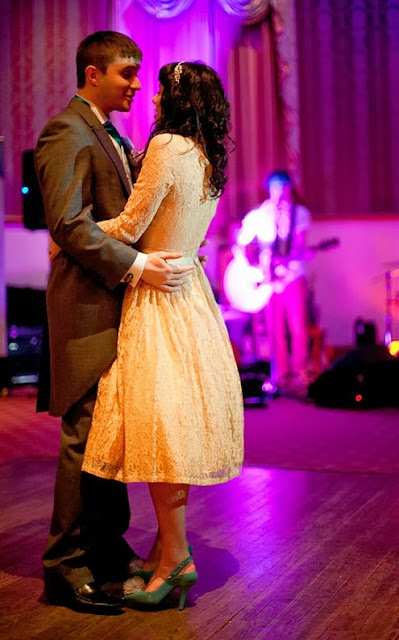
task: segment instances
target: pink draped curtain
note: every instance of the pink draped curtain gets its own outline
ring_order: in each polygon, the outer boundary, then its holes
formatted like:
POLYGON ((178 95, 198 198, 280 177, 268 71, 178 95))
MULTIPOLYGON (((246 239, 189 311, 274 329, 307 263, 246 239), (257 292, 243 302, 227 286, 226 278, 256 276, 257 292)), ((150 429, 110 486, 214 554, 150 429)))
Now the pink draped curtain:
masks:
POLYGON ((201 60, 215 68, 222 78, 231 104, 232 122, 232 136, 237 146, 230 159, 229 180, 226 191, 219 204, 217 215, 210 232, 220 245, 228 241, 231 224, 237 221, 264 196, 263 179, 268 172, 285 163, 279 110, 277 70, 274 49, 273 13, 269 0, 252 0, 245 2, 238 0, 135 0, 117 0, 115 6, 116 28, 130 34, 143 48, 142 90, 136 95, 134 107, 130 115, 116 115, 120 127, 126 130, 139 147, 144 146, 153 118, 154 110, 151 101, 157 86, 157 74, 161 65, 171 61, 188 60, 201 60))
POLYGON ((140 149, 145 145, 154 117, 154 107, 151 101, 158 88, 158 71, 162 65, 170 62, 200 60, 216 69, 226 83, 227 60, 235 40, 241 29, 241 20, 234 16, 228 15, 218 3, 212 1, 194 0, 184 3, 185 9, 176 14, 176 7, 183 5, 183 0, 172 0, 168 2, 157 0, 114 0, 115 29, 130 35, 139 44, 143 51, 143 62, 140 74, 142 89, 135 97, 134 105, 130 114, 114 114, 114 119, 130 136, 140 149), (168 5, 170 11, 167 17, 162 17, 168 5), (148 10, 150 3, 154 11, 148 10))
POLYGON ((157 86, 157 74, 161 65, 171 61, 201 60, 217 70, 222 79, 231 104, 232 124, 231 134, 237 146, 230 159, 229 178, 225 193, 219 201, 217 213, 208 235, 210 242, 207 251, 209 258, 207 269, 215 291, 221 293, 224 266, 230 255, 224 249, 229 246, 234 235, 234 228, 246 212, 264 197, 263 182, 265 175, 277 166, 284 166, 285 154, 283 149, 276 63, 274 48, 274 25, 270 0, 152 0, 116 0, 115 9, 116 28, 131 35, 143 49, 142 90, 136 96, 132 114, 116 116, 121 128, 126 130, 139 147, 144 146, 155 111, 151 101, 157 86), (176 12, 176 7, 185 3, 184 11, 176 12))
POLYGON ((273 14, 271 11, 266 18, 256 25, 243 27, 239 38, 231 52, 228 67, 228 79, 227 83, 232 113, 232 136, 236 143, 236 151, 231 155, 229 175, 230 179, 226 196, 227 221, 237 221, 265 197, 263 183, 266 175, 276 168, 284 168, 286 163, 283 133, 282 107, 279 96, 278 73, 275 51, 275 36, 273 26, 273 14))
POLYGON ((5 135, 5 193, 7 221, 21 221, 22 198, 20 190, 22 185, 21 168, 23 150, 34 148, 38 136, 46 121, 64 108, 76 90, 75 55, 78 43, 89 33, 99 29, 115 28, 131 35, 143 47, 142 91, 137 94, 131 114, 114 119, 140 148, 146 141, 153 118, 152 98, 157 87, 157 73, 162 64, 175 60, 202 60, 216 68, 222 78, 232 105, 233 138, 236 142, 236 150, 232 155, 228 188, 220 203, 219 212, 212 231, 224 243, 231 221, 236 221, 263 196, 263 177, 269 170, 283 163, 278 108, 278 93, 274 52, 274 38, 268 0, 97 0, 95 10, 90 0, 2 0, 3 18, 0 25, 1 49, 0 135, 5 135), (161 17, 160 11, 167 12, 166 17, 161 17), (246 21, 254 25, 243 26, 246 21))
POLYGON ((215 67, 223 78, 232 106, 233 133, 237 146, 231 161, 229 186, 220 208, 216 229, 224 233, 230 221, 237 220, 263 196, 262 185, 264 174, 277 166, 288 165, 298 177, 305 199, 314 213, 339 215, 399 211, 399 182, 396 177, 399 158, 399 0, 303 0, 290 3, 283 0, 97 0, 94 11, 91 0, 3 0, 0 25, 1 51, 0 134, 5 136, 5 191, 6 215, 9 220, 19 220, 21 215, 21 159, 23 150, 33 148, 43 124, 63 108, 76 89, 74 59, 77 45, 82 38, 96 29, 118 28, 132 35, 144 49, 143 90, 138 95, 131 115, 121 123, 139 147, 146 141, 153 114, 151 99, 156 87, 156 75, 161 64, 172 60, 201 59, 215 67), (271 5, 283 16, 277 41, 270 14, 271 5), (275 58, 284 39, 283 56, 289 54, 289 61, 275 58), (283 22, 288 14, 297 18, 293 26, 283 22), (282 103, 290 101, 289 109, 282 103))

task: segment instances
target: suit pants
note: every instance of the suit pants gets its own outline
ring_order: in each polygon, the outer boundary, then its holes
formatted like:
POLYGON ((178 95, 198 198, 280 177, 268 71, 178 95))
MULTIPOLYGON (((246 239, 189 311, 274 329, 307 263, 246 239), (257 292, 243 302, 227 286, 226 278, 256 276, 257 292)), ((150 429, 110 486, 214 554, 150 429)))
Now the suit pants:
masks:
POLYGON ((123 537, 129 526, 130 512, 126 484, 104 479, 82 472, 81 468, 95 403, 97 389, 96 385, 68 410, 62 420, 61 441, 54 495, 54 505, 49 537, 42 561, 46 587, 57 586, 75 589, 92 580, 118 580, 134 554, 123 537))

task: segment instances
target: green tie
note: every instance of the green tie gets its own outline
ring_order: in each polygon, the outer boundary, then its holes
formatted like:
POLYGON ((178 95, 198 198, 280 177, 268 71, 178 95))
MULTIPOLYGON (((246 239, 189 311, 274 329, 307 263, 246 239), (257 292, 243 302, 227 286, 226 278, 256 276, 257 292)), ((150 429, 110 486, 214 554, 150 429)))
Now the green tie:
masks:
POLYGON ((123 140, 118 131, 112 123, 108 120, 103 124, 103 125, 108 134, 112 136, 116 141, 121 148, 123 144, 123 140))

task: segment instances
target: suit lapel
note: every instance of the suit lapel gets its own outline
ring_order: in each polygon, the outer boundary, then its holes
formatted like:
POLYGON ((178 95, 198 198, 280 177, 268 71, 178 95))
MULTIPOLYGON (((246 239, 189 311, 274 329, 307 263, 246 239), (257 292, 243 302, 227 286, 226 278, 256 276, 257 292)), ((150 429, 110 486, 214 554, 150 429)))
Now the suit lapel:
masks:
POLYGON ((129 197, 131 189, 129 184, 123 164, 119 155, 116 150, 107 133, 100 123, 100 128, 93 128, 93 132, 97 137, 103 146, 105 150, 114 164, 117 170, 123 184, 129 197))
POLYGON ((130 195, 131 189, 129 182, 127 178, 123 164, 119 155, 103 126, 96 116, 92 111, 89 105, 74 97, 67 106, 78 112, 85 121, 99 141, 115 166, 125 189, 127 197, 130 195))

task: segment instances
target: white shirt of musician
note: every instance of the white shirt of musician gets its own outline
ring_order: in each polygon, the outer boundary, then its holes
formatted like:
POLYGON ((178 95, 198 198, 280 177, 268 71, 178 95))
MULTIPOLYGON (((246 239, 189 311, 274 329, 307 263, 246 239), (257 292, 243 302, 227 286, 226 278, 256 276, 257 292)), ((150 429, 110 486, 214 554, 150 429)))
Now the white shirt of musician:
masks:
MULTIPOLYGON (((282 203, 277 209, 276 205, 269 200, 265 200, 261 205, 247 213, 243 219, 240 229, 237 236, 237 244, 244 247, 257 239, 261 250, 271 250, 272 247, 278 235, 282 240, 288 237, 290 226, 291 205, 288 203, 282 203)), ((295 235, 301 233, 309 228, 311 221, 311 216, 309 210, 304 206, 296 204, 295 223, 293 235, 293 242, 295 245, 295 235)), ((288 265, 289 269, 289 274, 288 281, 292 281, 304 275, 305 271, 304 266, 304 262, 299 260, 291 260, 288 265)))

